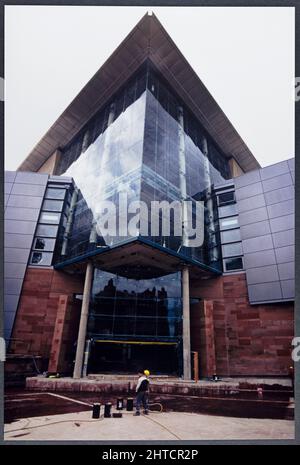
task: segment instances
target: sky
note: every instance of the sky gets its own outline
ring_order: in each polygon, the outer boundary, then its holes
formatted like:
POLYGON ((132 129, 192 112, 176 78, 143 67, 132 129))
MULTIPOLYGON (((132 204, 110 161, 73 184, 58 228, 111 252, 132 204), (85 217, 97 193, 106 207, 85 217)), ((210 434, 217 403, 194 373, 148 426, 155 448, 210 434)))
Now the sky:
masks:
POLYGON ((188 61, 220 106, 261 165, 266 166, 294 156, 294 8, 258 7, 128 7, 38 6, 5 6, 5 169, 15 170, 26 157, 68 105, 147 11, 153 11, 188 61))

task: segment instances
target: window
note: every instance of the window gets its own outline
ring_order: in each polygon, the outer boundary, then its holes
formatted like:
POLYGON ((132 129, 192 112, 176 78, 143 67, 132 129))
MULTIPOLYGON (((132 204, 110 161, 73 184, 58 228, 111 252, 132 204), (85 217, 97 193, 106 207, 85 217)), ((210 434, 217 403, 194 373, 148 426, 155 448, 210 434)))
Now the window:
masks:
POLYGON ((44 225, 38 225, 36 233, 37 236, 53 237, 56 238, 58 229, 58 226, 44 225))
POLYGON ((218 205, 221 206, 236 202, 235 201, 235 192, 233 191, 229 192, 225 192, 218 195, 218 205))
POLYGON ((241 240, 240 231, 240 229, 234 229, 232 230, 221 232, 221 242, 224 243, 239 241, 241 240))
POLYGON ((62 201, 52 200, 44 200, 43 205, 43 210, 60 212, 61 211, 63 207, 63 203, 62 201))
POLYGON ((224 261, 224 270, 226 271, 230 271, 243 269, 243 262, 242 257, 235 257, 233 258, 226 258, 224 261))
POLYGON ((219 213, 219 218, 229 216, 237 214, 237 208, 236 204, 231 204, 233 205, 228 205, 220 207, 219 207, 218 211, 219 213))
POLYGON ((235 228, 239 227, 238 218, 236 217, 230 217, 232 218, 220 219, 220 230, 223 230, 235 228))
POLYGON ((225 245, 222 246, 223 256, 224 257, 228 257, 233 256, 242 255, 242 247, 240 242, 236 242, 238 243, 234 243, 225 245))
POLYGON ((58 224, 60 219, 60 214, 58 213, 46 212, 42 212, 39 219, 39 223, 51 223, 58 224))
POLYGON ((31 256, 31 258, 30 263, 33 264, 45 266, 50 266, 52 261, 52 257, 53 255, 52 253, 44 252, 33 252, 31 256))
POLYGON ((39 237, 37 237, 34 242, 34 244, 33 248, 37 250, 52 251, 54 250, 55 243, 55 239, 51 239, 39 237))
POLYGON ((63 188, 47 188, 45 196, 46 199, 59 199, 63 200, 64 199, 66 190, 63 188))

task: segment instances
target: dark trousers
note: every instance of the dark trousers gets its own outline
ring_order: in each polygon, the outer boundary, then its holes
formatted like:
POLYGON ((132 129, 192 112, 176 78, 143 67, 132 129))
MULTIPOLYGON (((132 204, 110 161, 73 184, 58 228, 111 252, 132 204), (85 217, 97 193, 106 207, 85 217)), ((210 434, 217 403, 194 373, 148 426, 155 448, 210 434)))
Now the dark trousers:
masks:
POLYGON ((148 411, 148 392, 144 391, 140 391, 142 392, 138 392, 136 396, 136 411, 139 412, 141 404, 142 404, 145 411, 148 411))

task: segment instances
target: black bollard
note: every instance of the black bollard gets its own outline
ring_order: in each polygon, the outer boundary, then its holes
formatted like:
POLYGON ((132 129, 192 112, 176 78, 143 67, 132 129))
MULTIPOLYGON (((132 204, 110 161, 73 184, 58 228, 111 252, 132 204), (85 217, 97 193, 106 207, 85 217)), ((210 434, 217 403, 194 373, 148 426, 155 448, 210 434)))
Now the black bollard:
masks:
POLYGON ((106 418, 110 418, 111 416, 111 410, 112 404, 110 403, 106 403, 104 407, 104 417, 106 418))
POLYGON ((127 403, 126 410, 129 411, 133 411, 133 398, 129 398, 127 399, 127 403))
POLYGON ((118 398, 117 400, 117 404, 116 409, 118 410, 122 410, 124 407, 124 403, 122 398, 118 398))
POLYGON ((99 419, 100 417, 100 407, 101 407, 99 403, 95 403, 94 405, 93 403, 92 418, 99 419))

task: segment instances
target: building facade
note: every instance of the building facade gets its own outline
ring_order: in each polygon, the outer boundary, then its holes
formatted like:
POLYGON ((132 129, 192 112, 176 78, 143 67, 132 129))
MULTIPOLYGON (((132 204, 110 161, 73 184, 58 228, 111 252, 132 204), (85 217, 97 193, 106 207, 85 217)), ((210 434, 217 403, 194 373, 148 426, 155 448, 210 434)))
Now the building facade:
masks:
POLYGON ((262 168, 154 15, 146 15, 69 106, 25 160, 17 172, 6 172, 5 305, 5 334, 11 354, 28 353, 41 356, 48 371, 70 374, 78 378, 88 373, 133 372, 146 365, 154 373, 170 374, 190 379, 193 374, 192 353, 198 352, 200 376, 283 375, 288 373, 293 332, 294 268, 294 171, 293 159, 262 168), (200 213, 202 239, 193 243, 188 231, 188 217, 194 226, 200 213), (153 204, 159 207, 163 204, 175 206, 171 213, 161 207, 152 215, 153 204), (179 204, 180 222, 176 221, 175 211, 179 204), (103 224, 112 226, 103 234, 103 224))

